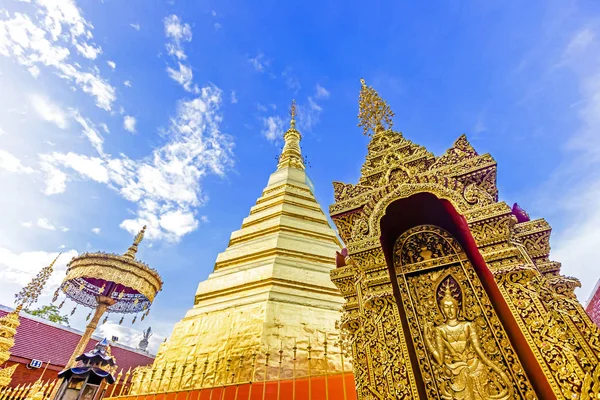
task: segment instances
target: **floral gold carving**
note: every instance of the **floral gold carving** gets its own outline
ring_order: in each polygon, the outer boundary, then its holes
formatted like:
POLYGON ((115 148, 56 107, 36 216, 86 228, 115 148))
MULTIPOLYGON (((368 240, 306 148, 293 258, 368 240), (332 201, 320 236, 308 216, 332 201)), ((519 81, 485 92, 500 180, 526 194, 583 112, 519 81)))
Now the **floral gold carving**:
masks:
POLYGON ((600 399, 600 332, 576 299, 573 291, 579 284, 578 280, 560 275, 560 264, 550 258, 550 226, 543 218, 518 223, 511 207, 498 199, 496 162, 490 154, 479 154, 462 134, 445 153, 438 157, 391 129, 391 110, 373 89, 364 85, 360 102, 360 126, 373 134, 357 185, 335 183, 335 203, 328 209, 354 263, 332 272, 331 277, 346 299, 341 325, 351 343, 359 400, 368 399, 399 398, 378 375, 385 374, 383 355, 391 348, 413 354, 413 361, 408 355, 395 359, 408 373, 395 378, 397 387, 411 387, 405 398, 527 398, 600 399), (394 248, 390 260, 383 256, 381 222, 390 204, 420 193, 428 193, 449 202, 468 224, 468 232, 485 264, 479 266, 498 288, 543 375, 534 376, 545 388, 542 396, 534 391, 517 354, 471 262, 455 239, 438 228, 427 228, 414 238, 406 237, 405 247, 394 248), (384 315, 394 315, 385 321, 395 321, 399 341, 383 345, 375 334, 384 315), (444 280, 450 282, 451 294, 458 305, 456 318, 451 311, 443 312, 439 302, 445 297, 444 280), (391 273, 398 284, 398 294, 390 293, 391 273), (424 387, 424 393, 417 393, 415 386, 424 387), (450 332, 454 325, 456 332, 456 339, 450 332), (454 369, 453 362, 464 362, 454 369))

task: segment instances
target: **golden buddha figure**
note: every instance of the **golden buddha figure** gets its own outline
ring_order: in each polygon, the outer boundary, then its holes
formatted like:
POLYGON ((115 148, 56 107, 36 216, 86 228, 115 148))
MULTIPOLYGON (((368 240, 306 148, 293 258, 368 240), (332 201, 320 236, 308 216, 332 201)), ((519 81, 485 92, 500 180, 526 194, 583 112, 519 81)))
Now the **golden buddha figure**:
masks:
POLYGON ((434 327, 430 325, 425 327, 425 343, 436 364, 438 387, 442 399, 452 400, 456 399, 475 400, 485 400, 489 399, 506 400, 512 396, 512 386, 506 374, 485 355, 481 348, 478 333, 473 323, 459 319, 459 303, 452 293, 451 278, 447 278, 443 287, 444 295, 438 302, 440 311, 446 322, 434 327))

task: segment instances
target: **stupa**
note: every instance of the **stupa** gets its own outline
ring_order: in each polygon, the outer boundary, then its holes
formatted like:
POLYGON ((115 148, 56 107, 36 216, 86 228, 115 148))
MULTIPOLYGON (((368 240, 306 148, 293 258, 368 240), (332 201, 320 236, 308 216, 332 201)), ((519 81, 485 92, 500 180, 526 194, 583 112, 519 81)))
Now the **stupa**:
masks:
POLYGON ((324 352, 338 353, 336 323, 340 318, 343 299, 329 277, 331 270, 335 268, 335 253, 340 250, 340 243, 314 195, 313 184, 307 174, 300 146, 301 135, 296 128, 296 106, 292 103, 290 128, 284 133, 284 146, 275 172, 270 175, 267 185, 238 230, 232 233, 228 247, 217 257, 214 269, 206 281, 200 282, 194 300, 194 305, 174 328, 171 336, 160 348, 153 366, 148 368, 138 392, 163 390, 173 384, 172 375, 182 388, 210 383, 262 380, 268 378, 307 374, 307 358, 311 358, 311 374, 341 370, 339 358, 331 359, 324 365, 324 352), (265 373, 265 361, 270 356, 274 366, 265 373), (285 350, 286 358, 277 359, 285 350), (298 362, 293 372, 292 362, 298 362), (215 377, 214 371, 222 371, 215 377))

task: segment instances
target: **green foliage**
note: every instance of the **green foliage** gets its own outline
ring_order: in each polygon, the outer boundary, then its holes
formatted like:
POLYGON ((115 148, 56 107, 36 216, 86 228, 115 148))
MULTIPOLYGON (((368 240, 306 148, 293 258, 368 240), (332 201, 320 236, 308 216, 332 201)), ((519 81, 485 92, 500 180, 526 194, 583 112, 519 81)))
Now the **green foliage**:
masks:
POLYGON ((26 312, 31 315, 46 319, 52 322, 61 324, 69 326, 69 321, 67 315, 60 315, 59 308, 55 305, 46 305, 34 310, 25 309, 25 313, 26 312))

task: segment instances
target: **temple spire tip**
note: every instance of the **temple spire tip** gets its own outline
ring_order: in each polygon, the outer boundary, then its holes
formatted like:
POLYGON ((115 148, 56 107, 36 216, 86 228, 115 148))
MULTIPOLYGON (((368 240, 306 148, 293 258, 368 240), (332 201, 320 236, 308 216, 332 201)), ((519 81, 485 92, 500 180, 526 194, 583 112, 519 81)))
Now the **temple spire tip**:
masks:
POLYGON ((145 224, 140 231, 139 231, 134 240, 132 244, 124 255, 124 257, 129 257, 127 258, 135 259, 135 256, 138 250, 138 247, 142 240, 143 240, 144 236, 147 227, 145 224))
POLYGON ((281 155, 279 156, 278 169, 281 169, 285 167, 292 167, 300 169, 305 169, 303 158, 301 154, 301 149, 299 143, 302 135, 296 130, 296 125, 297 107, 295 99, 293 99, 290 108, 290 127, 284 134, 284 146, 281 155))

